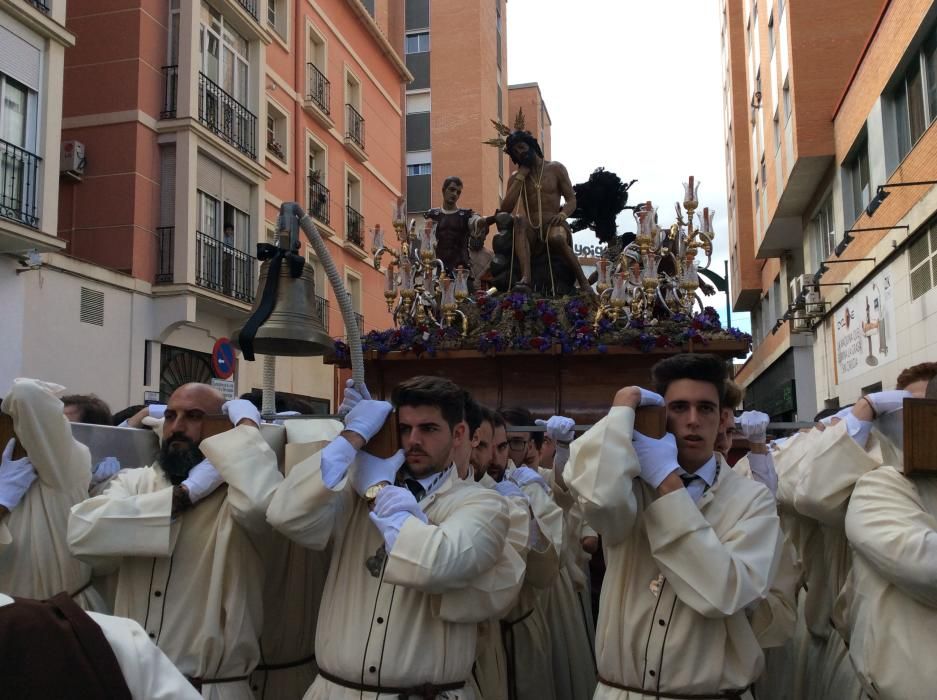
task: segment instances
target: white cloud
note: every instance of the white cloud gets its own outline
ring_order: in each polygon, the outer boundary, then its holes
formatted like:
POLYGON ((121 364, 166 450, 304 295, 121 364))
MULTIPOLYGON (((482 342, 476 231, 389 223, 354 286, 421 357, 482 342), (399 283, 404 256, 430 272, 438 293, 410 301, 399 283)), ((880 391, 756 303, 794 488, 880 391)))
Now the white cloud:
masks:
MULTIPOLYGON (((672 223, 674 202, 682 199, 682 183, 691 173, 701 182, 700 203, 717 211, 712 269, 722 276, 728 253, 720 27, 717 3, 697 0, 658 0, 649 3, 632 0, 581 0, 575 4, 559 0, 510 0, 507 7, 508 83, 538 82, 552 120, 552 156, 566 165, 574 182, 582 182, 599 165, 617 173, 624 180, 639 179, 631 191, 630 203, 651 200, 658 206, 662 225, 672 223)), ((732 315, 733 325, 749 330, 748 313, 732 315)), ((706 298, 725 317, 725 296, 706 298)), ((634 230, 630 215, 619 219, 620 231, 634 230)))

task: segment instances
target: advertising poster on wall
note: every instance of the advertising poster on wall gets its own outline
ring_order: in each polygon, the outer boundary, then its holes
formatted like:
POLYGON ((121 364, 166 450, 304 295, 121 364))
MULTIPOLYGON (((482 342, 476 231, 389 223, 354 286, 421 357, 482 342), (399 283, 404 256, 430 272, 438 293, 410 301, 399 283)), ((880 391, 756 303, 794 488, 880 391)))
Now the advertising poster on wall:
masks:
POLYGON ((849 380, 892 361, 897 357, 895 313, 891 275, 888 271, 879 274, 852 296, 835 314, 834 346, 839 384, 849 380))

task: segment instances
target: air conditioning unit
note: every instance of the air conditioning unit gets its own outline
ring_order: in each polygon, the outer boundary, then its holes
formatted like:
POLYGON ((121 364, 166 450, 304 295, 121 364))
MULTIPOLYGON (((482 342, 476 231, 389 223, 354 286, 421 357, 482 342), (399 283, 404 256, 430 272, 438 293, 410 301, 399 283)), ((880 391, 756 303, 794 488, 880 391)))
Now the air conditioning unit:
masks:
POLYGON ((802 280, 802 276, 794 277, 790 282, 790 303, 795 304, 800 296, 803 288, 802 280))
POLYGON ((807 288, 805 299, 805 311, 808 317, 815 318, 823 315, 826 310, 826 301, 824 301, 819 287, 814 285, 807 288))
POLYGON ((804 309, 797 309, 794 313, 792 321, 792 330, 794 333, 803 334, 812 333, 812 328, 809 317, 806 313, 804 309))
POLYGON ((80 180, 84 173, 86 164, 85 147, 82 142, 71 140, 62 142, 60 161, 60 173, 69 177, 80 180))

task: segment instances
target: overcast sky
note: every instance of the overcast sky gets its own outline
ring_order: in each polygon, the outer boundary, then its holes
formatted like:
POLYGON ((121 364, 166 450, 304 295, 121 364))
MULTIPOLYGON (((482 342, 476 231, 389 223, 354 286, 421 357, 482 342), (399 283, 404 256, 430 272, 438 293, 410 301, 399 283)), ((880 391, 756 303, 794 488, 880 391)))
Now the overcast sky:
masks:
MULTIPOLYGON (((629 203, 651 200, 658 206, 661 226, 669 226, 674 220, 674 203, 683 197, 682 184, 691 173, 702 183, 699 191, 700 205, 716 209, 714 251, 711 269, 722 276, 728 253, 720 30, 718 4, 712 0, 577 0, 509 0, 507 4, 508 84, 538 82, 552 120, 552 157, 566 165, 574 183, 585 181, 597 166, 616 172, 624 181, 639 180, 631 189, 629 203)), ((732 314, 732 325, 749 331, 749 314, 732 314)), ((619 219, 620 231, 634 231, 634 222, 627 210, 619 219)), ((725 318, 725 295, 705 298, 725 318)), ((576 233, 576 243, 595 244, 591 232, 576 233)), ((507 124, 513 122, 513 115, 505 115, 507 124)))

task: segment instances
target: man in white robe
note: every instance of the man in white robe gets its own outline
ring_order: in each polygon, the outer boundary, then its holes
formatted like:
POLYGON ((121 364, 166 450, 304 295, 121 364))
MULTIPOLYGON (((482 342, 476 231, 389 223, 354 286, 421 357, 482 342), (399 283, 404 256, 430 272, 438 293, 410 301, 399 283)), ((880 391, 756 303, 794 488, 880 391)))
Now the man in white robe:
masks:
POLYGON ((160 456, 153 466, 121 471, 102 494, 73 507, 67 537, 74 554, 101 569, 117 570, 115 613, 135 620, 203 695, 213 700, 253 700, 247 677, 260 660, 258 640, 262 630, 264 568, 259 546, 267 530, 264 513, 280 479, 275 455, 259 432, 260 414, 250 402, 238 400, 225 403, 219 393, 205 384, 187 384, 173 392, 165 414, 160 456), (235 428, 202 440, 203 417, 225 411, 235 428))
POLYGON ((74 439, 59 396, 65 387, 31 379, 17 379, 2 403, 2 411, 12 416, 14 431, 28 456, 13 460, 13 441, 5 446, 0 467, 0 590, 17 597, 45 599, 61 592, 68 592, 83 609, 105 610, 105 603, 90 586, 91 568, 74 557, 67 547, 66 534, 70 508, 87 497, 91 473, 91 462, 89 449, 74 439))
POLYGON ((774 499, 762 485, 736 475, 713 450, 718 430, 725 377, 725 362, 712 355, 678 355, 656 364, 653 375, 660 396, 634 386, 619 390, 609 414, 573 443, 565 481, 584 509, 586 519, 603 538, 607 569, 602 591, 596 639, 599 681, 595 699, 636 700, 665 693, 704 698, 751 698, 748 689, 763 670, 763 656, 745 609, 768 595, 781 551, 781 536, 774 499), (634 415, 640 405, 666 404, 669 433, 659 441, 633 432, 634 415))
POLYGON ((398 696, 472 698, 466 685, 474 662, 478 623, 500 615, 513 603, 523 578, 524 562, 508 540, 509 506, 499 495, 459 479, 451 459, 453 444, 465 440, 463 418, 464 392, 450 382, 438 378, 416 377, 398 386, 394 392, 402 451, 385 460, 360 450, 381 428, 393 408, 388 402, 363 399, 346 415, 345 430, 323 450, 319 462, 305 460, 295 465, 282 483, 268 509, 267 518, 274 527, 302 545, 318 550, 332 545, 332 555, 318 620, 316 658, 320 673, 304 698, 338 700, 398 696))

